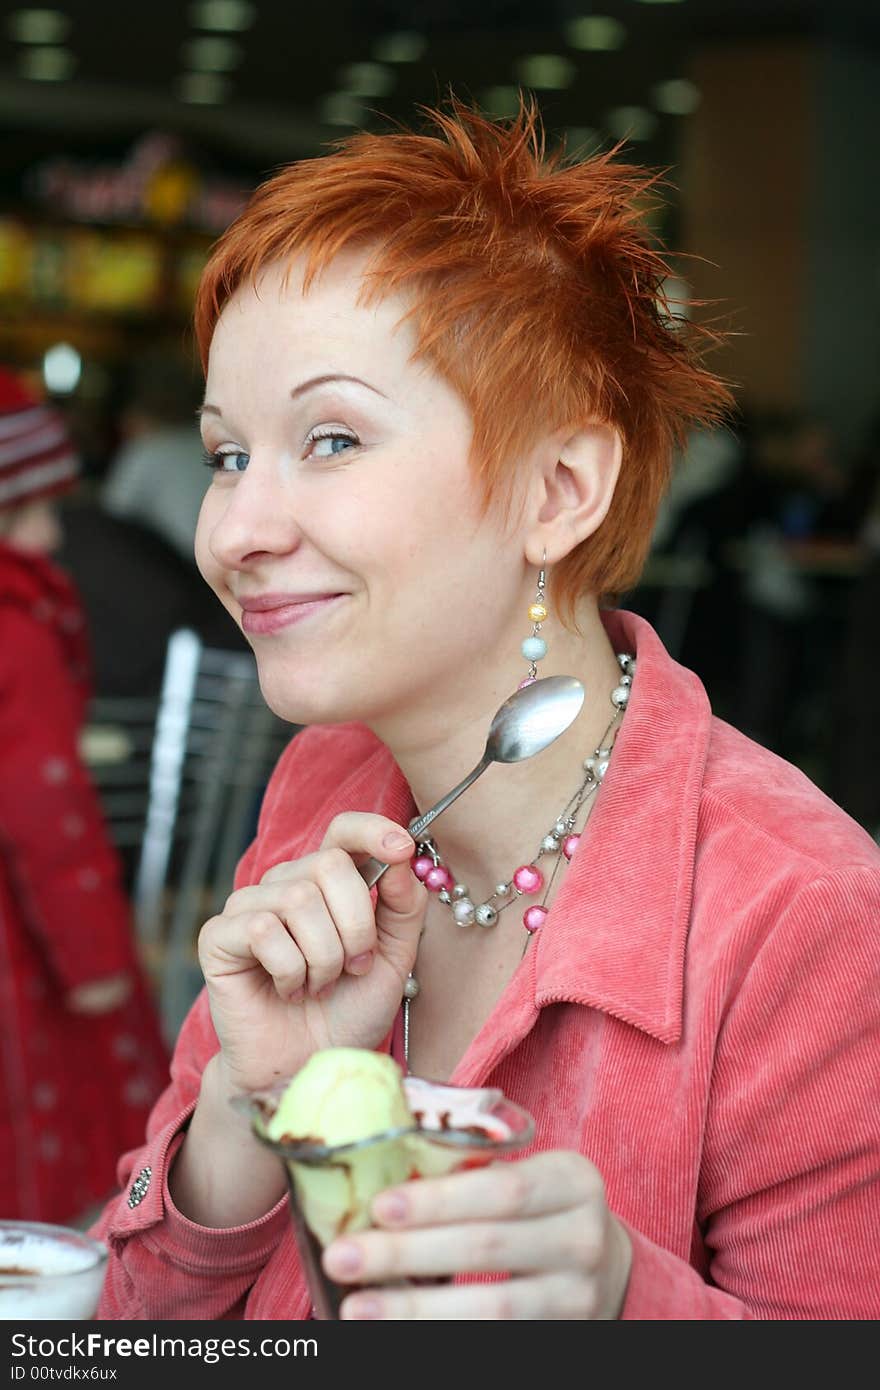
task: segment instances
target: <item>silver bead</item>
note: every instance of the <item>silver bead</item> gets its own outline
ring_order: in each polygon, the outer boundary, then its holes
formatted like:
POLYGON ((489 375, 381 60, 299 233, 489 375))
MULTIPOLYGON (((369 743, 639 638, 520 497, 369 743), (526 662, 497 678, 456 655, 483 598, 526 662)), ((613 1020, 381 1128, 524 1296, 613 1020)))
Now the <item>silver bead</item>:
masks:
POLYGON ((495 887, 494 894, 499 897, 506 897, 511 891, 511 884, 506 882, 499 882, 495 887))
POLYGON ((617 687, 612 691, 611 698, 612 703, 618 708, 624 708, 628 702, 630 691, 628 687, 622 685, 617 687))
POLYGON ((466 884, 460 882, 455 884, 452 890, 452 895, 454 899, 461 899, 469 897, 469 890, 466 884))
POLYGON ((453 916, 456 923, 461 926, 467 926, 472 925, 475 919, 475 908, 473 902, 466 898, 455 901, 453 908, 453 916))
POLYGON ((628 674, 621 675, 620 685, 626 687, 630 687, 632 684, 632 676, 628 674))
POLYGON ((405 984, 404 989, 404 998, 411 1000, 416 998, 420 991, 420 986, 418 981, 414 975, 410 975, 405 984))
POLYGON ((476 920, 478 924, 484 927, 489 927, 494 926, 498 919, 498 912, 490 903, 486 902, 479 905, 476 909, 476 920))
POLYGON ((603 759, 598 764, 596 771, 597 776, 600 781, 603 780, 607 772, 609 765, 609 760, 603 759))
POLYGON ((609 758, 612 750, 611 747, 604 747, 597 750, 597 759, 600 760, 609 758))
POLYGON ((562 836, 566 834, 568 828, 568 824, 565 820, 561 819, 555 823, 554 832, 557 836, 562 836))
POLYGON ((450 893, 447 889, 441 889, 438 895, 439 900, 444 904, 448 904, 452 902, 452 897, 450 893))
POLYGON ((630 653, 617 653, 617 660, 622 670, 630 675, 635 664, 634 659, 630 653))
POLYGON ((542 852, 549 853, 556 852, 559 848, 560 842, 558 836, 552 833, 545 836, 541 843, 542 852))
POLYGON ((597 764, 597 756, 591 755, 583 760, 583 769, 586 771, 594 772, 597 764))

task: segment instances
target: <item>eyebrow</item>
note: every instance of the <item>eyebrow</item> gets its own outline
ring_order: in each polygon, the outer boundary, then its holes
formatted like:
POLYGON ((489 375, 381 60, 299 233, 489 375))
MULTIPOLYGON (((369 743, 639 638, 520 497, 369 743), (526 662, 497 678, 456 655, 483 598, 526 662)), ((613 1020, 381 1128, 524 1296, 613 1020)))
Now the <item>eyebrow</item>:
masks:
MULTIPOLYGON (((389 399, 382 391, 359 377, 346 374, 332 373, 313 377, 293 388, 290 393, 291 399, 296 399, 316 387, 336 382, 347 382, 359 385, 371 391, 385 399, 389 399)), ((223 414, 219 407, 206 402, 198 410, 197 415, 207 414, 219 415, 223 414)))

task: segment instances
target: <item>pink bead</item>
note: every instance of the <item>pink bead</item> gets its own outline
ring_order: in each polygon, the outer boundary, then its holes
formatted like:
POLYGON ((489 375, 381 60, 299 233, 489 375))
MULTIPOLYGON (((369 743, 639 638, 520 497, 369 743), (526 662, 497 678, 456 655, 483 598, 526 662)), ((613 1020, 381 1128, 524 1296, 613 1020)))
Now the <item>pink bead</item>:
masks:
POLYGON ((526 929, 529 933, 533 933, 541 927, 548 914, 548 908, 538 905, 533 905, 526 909, 523 915, 523 922, 526 929))
POLYGON ((570 834, 564 839, 562 847, 565 858, 570 861, 576 851, 580 838, 580 834, 570 834))
POLYGON ((426 880, 428 873, 434 868, 434 861, 429 855, 421 855, 414 858, 412 862, 412 868, 416 877, 423 881, 426 880))
POLYGON ((431 891, 438 892, 444 889, 451 889, 453 885, 454 881, 446 868, 442 866, 432 866, 424 880, 426 887, 431 891))
POLYGON ((536 892, 543 887, 544 881, 543 875, 533 864, 519 866, 515 871, 512 880, 515 887, 522 893, 531 894, 536 892))
POLYGON ((518 684, 517 689, 522 689, 528 686, 536 681, 537 677, 527 677, 518 684))

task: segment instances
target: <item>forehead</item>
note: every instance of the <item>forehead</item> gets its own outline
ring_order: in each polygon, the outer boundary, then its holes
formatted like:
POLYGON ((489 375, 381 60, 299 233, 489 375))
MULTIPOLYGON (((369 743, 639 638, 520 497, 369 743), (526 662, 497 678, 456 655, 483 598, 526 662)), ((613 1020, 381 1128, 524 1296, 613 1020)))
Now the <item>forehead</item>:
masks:
POLYGON ((364 272, 369 258, 367 252, 345 252, 334 259, 304 290, 305 257, 297 257, 285 262, 275 262, 260 271, 254 281, 241 286, 224 306, 216 326, 211 348, 212 357, 243 348, 278 347, 308 355, 316 348, 324 352, 334 347, 357 354, 362 366, 375 361, 378 350, 393 366, 404 367, 417 347, 412 323, 402 323, 411 304, 400 292, 367 299, 364 272))

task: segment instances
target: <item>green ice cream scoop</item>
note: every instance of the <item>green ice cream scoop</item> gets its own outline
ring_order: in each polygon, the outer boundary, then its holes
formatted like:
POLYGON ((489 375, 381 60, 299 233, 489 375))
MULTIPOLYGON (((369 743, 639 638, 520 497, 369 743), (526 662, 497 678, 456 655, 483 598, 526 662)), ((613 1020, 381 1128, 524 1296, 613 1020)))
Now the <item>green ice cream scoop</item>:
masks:
POLYGON ((411 1127, 414 1122, 403 1090, 401 1069, 390 1056, 366 1050, 340 1047, 317 1051, 289 1083, 274 1114, 267 1125, 267 1133, 272 1140, 308 1141, 330 1147, 357 1142, 393 1128, 411 1127))
MULTIPOLYGON (((355 1143, 395 1130, 412 1128, 414 1121, 403 1090, 401 1070, 390 1056, 352 1048, 335 1048, 316 1052, 289 1084, 265 1129, 269 1138, 281 1144, 307 1143, 332 1148, 355 1143)), ((412 1170, 412 1158, 403 1139, 388 1138, 320 1163, 289 1162, 305 1223, 323 1246, 344 1231, 364 1230, 370 1223, 370 1204, 379 1192, 406 1180, 412 1170)))

